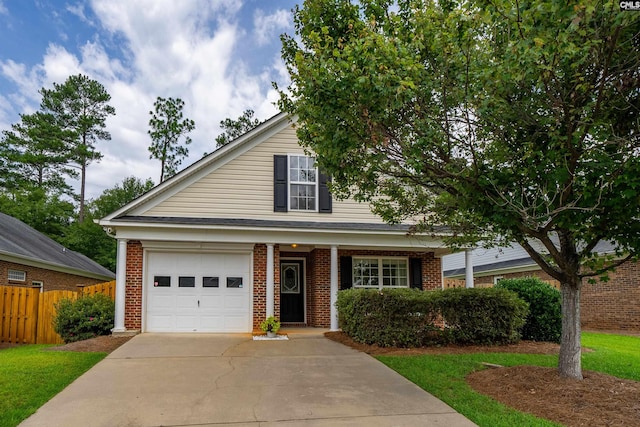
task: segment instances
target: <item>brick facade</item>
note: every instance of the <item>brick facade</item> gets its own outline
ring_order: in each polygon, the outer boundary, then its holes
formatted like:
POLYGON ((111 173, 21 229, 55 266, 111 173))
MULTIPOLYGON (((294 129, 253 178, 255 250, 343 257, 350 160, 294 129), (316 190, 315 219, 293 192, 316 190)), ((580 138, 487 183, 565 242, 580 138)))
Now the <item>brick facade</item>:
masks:
POLYGON ((0 261, 0 286, 13 286, 32 287, 34 282, 43 282, 43 291, 60 290, 71 290, 76 291, 81 286, 93 285, 105 282, 105 279, 95 279, 67 273, 54 271, 42 268, 29 266, 5 261, 0 261), (26 281, 16 281, 7 279, 9 270, 15 270, 25 272, 26 277, 26 281))
MULTIPOLYGON (((594 330, 614 330, 640 332, 640 263, 628 262, 617 268, 615 272, 609 272, 609 281, 605 282, 598 280, 592 285, 585 278, 581 292, 581 320, 582 328, 594 330)), ((491 286, 497 277, 502 277, 506 279, 525 277, 537 277, 559 288, 560 284, 546 273, 540 270, 479 277, 474 279, 474 286, 480 287, 491 286)))
MULTIPOLYGON (((316 248, 307 253, 295 252, 280 252, 280 245, 274 245, 274 312, 277 318, 280 312, 280 259, 285 258, 305 259, 306 325, 316 327, 330 327, 330 273, 331 263, 330 248, 316 248)), ((143 262, 143 249, 140 241, 128 241, 127 246, 125 320, 125 329, 130 330, 141 330, 142 324, 143 262)), ((441 268, 440 259, 434 257, 434 253, 417 253, 401 251, 340 250, 337 256, 373 256, 418 258, 422 259, 423 290, 441 289, 441 268)), ((265 319, 266 315, 267 244, 255 244, 253 251, 253 317, 252 326, 254 330, 259 330, 260 322, 265 319)), ((340 270, 337 275, 340 279, 340 270)))
POLYGON ((143 250, 141 242, 137 241, 128 241, 127 246, 126 285, 125 290, 125 329, 140 331, 142 327, 142 309, 143 271, 143 250))

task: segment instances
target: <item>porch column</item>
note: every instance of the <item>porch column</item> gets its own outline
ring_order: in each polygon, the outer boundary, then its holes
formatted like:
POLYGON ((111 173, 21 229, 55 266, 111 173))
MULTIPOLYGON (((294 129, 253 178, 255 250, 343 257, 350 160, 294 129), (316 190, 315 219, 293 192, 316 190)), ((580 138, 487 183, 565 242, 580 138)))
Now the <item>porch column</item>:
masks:
POLYGON ((126 290, 126 273, 127 251, 127 239, 117 239, 117 258, 116 273, 115 308, 115 314, 113 333, 125 332, 125 312, 126 290))
POLYGON ((336 306, 338 291, 338 248, 336 245, 332 245, 330 251, 330 305, 330 331, 338 331, 338 314, 336 306))
POLYGON ((474 288, 473 262, 472 253, 472 249, 465 249, 465 288, 474 288))
POLYGON ((267 244, 266 275, 266 317, 274 316, 274 299, 275 301, 274 294, 274 244, 267 244))

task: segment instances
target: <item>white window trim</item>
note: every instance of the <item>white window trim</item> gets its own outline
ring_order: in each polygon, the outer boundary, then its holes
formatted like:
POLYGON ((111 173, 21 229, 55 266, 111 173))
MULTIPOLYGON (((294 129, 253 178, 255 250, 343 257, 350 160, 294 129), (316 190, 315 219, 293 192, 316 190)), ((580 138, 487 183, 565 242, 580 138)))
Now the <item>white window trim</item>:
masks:
POLYGON ((504 279, 504 276, 494 276, 493 280, 493 284, 496 285, 497 285, 500 280, 504 279))
POLYGON ((31 283, 32 287, 38 287, 40 290, 40 292, 43 292, 44 286, 44 285, 43 281, 37 280, 33 280, 31 283))
POLYGON ((293 212, 308 212, 315 213, 319 212, 319 172, 316 164, 315 171, 315 183, 313 184, 315 188, 315 210, 303 209, 293 209, 291 206, 291 185, 299 184, 300 185, 312 185, 308 182, 302 182, 298 181, 292 182, 290 178, 291 164, 291 157, 300 157, 313 158, 312 156, 308 156, 304 154, 287 154, 287 210, 293 212))
POLYGON ((397 289, 410 288, 410 284, 409 257, 379 256, 356 255, 352 257, 352 282, 354 288, 369 289, 377 289, 381 290, 386 289, 397 289), (354 266, 358 259, 378 259, 378 287, 371 286, 355 285, 354 266), (383 286, 383 282, 382 271, 383 260, 401 260, 405 261, 406 271, 407 275, 406 280, 406 286, 383 286))
POLYGON ((16 270, 12 269, 8 269, 8 280, 11 281, 18 281, 25 282, 26 280, 26 271, 16 270), (21 275, 22 278, 11 277, 13 272, 14 276, 17 274, 21 275))

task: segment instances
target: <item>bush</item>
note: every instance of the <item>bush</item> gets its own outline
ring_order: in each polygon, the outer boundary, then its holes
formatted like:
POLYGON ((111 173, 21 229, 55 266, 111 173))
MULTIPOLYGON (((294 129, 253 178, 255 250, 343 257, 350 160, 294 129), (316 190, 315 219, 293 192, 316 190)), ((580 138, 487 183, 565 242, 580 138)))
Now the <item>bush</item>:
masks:
POLYGON ((561 305, 561 293, 550 285, 537 278, 531 277, 526 278, 510 279, 501 280, 496 287, 509 290, 518 294, 520 298, 529 303, 530 312, 522 329, 522 338, 528 340, 539 341, 560 342, 562 326, 561 305))
POLYGON ((54 322, 54 329, 62 338, 66 343, 78 341, 87 339, 102 335, 109 335, 114 325, 114 314, 115 308, 114 303, 107 295, 101 294, 96 294, 91 296, 83 296, 75 300, 68 299, 64 299, 56 304, 57 313, 54 322))
POLYGON ((344 332, 356 341, 367 344, 376 344, 380 346, 413 347, 446 342, 452 342, 464 344, 497 344, 515 342, 519 339, 519 330, 524 323, 527 312, 527 304, 510 291, 493 289, 455 289, 444 291, 431 291, 427 292, 411 289, 391 289, 382 291, 367 289, 350 289, 339 292, 337 304, 340 326, 344 332), (441 327, 443 319, 445 327, 441 327))
POLYGON ((437 311, 428 293, 413 289, 393 289, 381 291, 370 289, 347 289, 339 292, 337 303, 340 325, 343 331, 356 341, 367 344, 376 344, 380 346, 410 347, 421 346, 431 341, 439 339, 438 328, 433 324, 437 316, 437 311))
POLYGON ((520 338, 520 330, 524 324, 528 311, 527 304, 514 293, 505 289, 487 288, 454 288, 436 292, 435 295, 440 312, 445 323, 444 333, 448 335, 451 341, 460 344, 504 344, 517 342, 520 338))

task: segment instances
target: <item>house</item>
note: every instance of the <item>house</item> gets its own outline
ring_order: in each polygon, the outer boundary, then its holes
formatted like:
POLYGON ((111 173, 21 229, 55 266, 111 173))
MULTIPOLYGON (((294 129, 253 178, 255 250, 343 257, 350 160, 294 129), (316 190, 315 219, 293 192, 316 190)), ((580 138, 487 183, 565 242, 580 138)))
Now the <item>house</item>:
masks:
MULTIPOLYGON (((581 326, 586 329, 601 330, 629 331, 640 332, 640 263, 628 261, 608 274, 609 280, 605 281, 597 279, 594 284, 584 279, 581 294, 581 326)), ((476 249, 471 252, 471 262, 466 265, 472 265, 474 286, 479 287, 491 286, 502 279, 524 277, 537 277, 559 288, 560 283, 541 270, 521 246, 515 244, 509 247, 486 249, 476 249)), ((466 274, 464 253, 457 253, 443 257, 443 274, 445 279, 464 279, 466 274)), ((609 243, 601 242, 594 248, 595 252, 603 254, 613 253, 613 248, 609 243)))
POLYGON ((338 328, 334 304, 338 290, 353 287, 387 288, 391 287, 442 288, 440 256, 450 252, 439 235, 407 236, 409 225, 388 225, 372 214, 368 205, 349 200, 335 200, 327 188, 329 178, 316 168, 314 161, 299 145, 292 122, 286 114, 278 114, 249 132, 207 156, 99 222, 118 240, 115 332, 252 332, 267 317, 273 315, 285 324, 338 328))
POLYGON ((115 276, 112 272, 83 255, 68 249, 17 219, 0 212, 0 285, 7 286, 40 287, 42 291, 57 290, 77 290, 80 285, 91 285, 113 280, 115 276))

